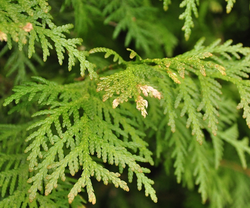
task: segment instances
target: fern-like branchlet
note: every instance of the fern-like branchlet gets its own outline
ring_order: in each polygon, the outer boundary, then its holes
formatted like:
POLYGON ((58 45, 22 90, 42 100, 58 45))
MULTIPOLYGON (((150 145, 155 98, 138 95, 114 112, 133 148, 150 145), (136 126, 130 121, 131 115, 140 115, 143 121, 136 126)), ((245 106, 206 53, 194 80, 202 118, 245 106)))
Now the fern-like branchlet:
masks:
MULTIPOLYGON (((67 0, 59 8, 63 12, 73 5, 77 33, 88 37, 88 28, 101 22, 112 27, 114 39, 125 31, 125 46, 135 45, 135 50, 127 48, 128 58, 115 50, 104 47, 95 47, 79 38, 71 38, 77 34, 69 34, 74 25, 68 24, 58 26, 53 22, 48 2, 44 0, 33 1, 29 0, 9 1, 0 0, 0 42, 5 45, 0 52, 0 57, 7 57, 11 48, 11 54, 5 64, 8 76, 18 73, 14 83, 22 83, 13 87, 13 94, 6 98, 3 105, 10 106, 9 114, 18 113, 26 115, 19 118, 10 115, 10 120, 17 124, 9 125, 0 120, 0 187, 0 207, 11 207, 15 201, 14 207, 69 207, 77 207, 86 202, 79 193, 86 192, 89 202, 93 204, 97 202, 93 178, 129 192, 131 181, 136 180, 138 190, 143 190, 154 202, 158 201, 154 187, 154 182, 150 177, 150 166, 162 164, 167 172, 174 168, 173 173, 178 181, 192 191, 196 184, 203 203, 210 201, 211 208, 221 208, 229 205, 245 207, 244 198, 239 200, 239 195, 246 191, 248 182, 244 183, 245 177, 250 174, 246 169, 248 164, 247 159, 250 154, 249 138, 239 131, 239 117, 241 113, 250 129, 250 49, 239 44, 233 45, 231 40, 224 42, 217 40, 208 46, 204 45, 205 39, 201 37, 192 50, 172 57, 177 41, 173 28, 168 29, 151 1, 125 0, 121 1, 67 0), (46 62, 54 51, 60 65, 64 68, 63 60, 67 60, 66 68, 70 71, 78 65, 81 77, 69 84, 53 82, 40 76, 29 78, 27 68, 36 75, 40 73, 36 67, 34 60, 42 66, 42 61, 46 62), (231 161, 225 160, 225 155, 231 158, 232 152, 239 156, 231 161), (151 58, 153 49, 160 52, 159 58, 151 58), (104 52, 104 59, 98 56, 104 52), (159 24, 153 24, 157 18, 159 24), (92 19, 88 16, 99 17, 92 19), (232 170, 236 170, 235 177, 232 170), (149 54, 149 58, 144 57, 149 54)), ((194 23, 192 16, 198 17, 199 0, 183 0, 179 6, 186 9, 179 18, 184 20, 184 37, 189 40, 194 23)), ((167 13, 173 1, 163 0, 160 4, 167 13)), ((228 0, 226 10, 231 12, 235 0, 228 0)))
POLYGON ((35 78, 41 84, 32 83, 16 88, 16 94, 6 100, 6 105, 13 100, 17 103, 24 99, 30 101, 38 99, 38 103, 41 105, 51 106, 49 110, 43 110, 36 113, 32 116, 38 116, 47 115, 45 119, 39 120, 29 127, 30 130, 34 129, 32 134, 27 137, 26 142, 30 141, 30 145, 26 148, 25 152, 30 152, 27 158, 29 161, 29 170, 36 173, 27 181, 32 184, 29 190, 30 194, 30 200, 33 201, 36 196, 36 192, 41 189, 44 181, 46 181, 45 195, 47 195, 57 186, 59 177, 64 181, 66 179, 65 168, 68 167, 71 175, 73 176, 79 171, 83 172, 77 182, 72 188, 68 195, 70 204, 73 200, 77 193, 81 191, 81 187, 86 187, 90 201, 94 204, 96 200, 90 178, 95 176, 98 181, 103 180, 104 184, 111 182, 116 186, 128 191, 128 184, 119 178, 120 174, 109 171, 96 161, 89 155, 95 155, 106 163, 114 164, 119 167, 120 173, 127 166, 135 175, 138 179, 138 190, 144 185, 146 194, 151 196, 152 200, 157 201, 155 192, 151 186, 154 183, 144 175, 150 171, 140 166, 137 162, 149 162, 153 164, 151 153, 147 148, 147 144, 141 138, 144 134, 135 129, 137 125, 134 121, 128 118, 124 119, 122 114, 115 111, 109 103, 103 103, 96 93, 91 94, 90 86, 93 86, 89 80, 82 83, 65 86, 60 86, 40 78, 35 78), (132 153, 139 151, 139 155, 132 153), (121 125, 124 130, 119 129, 121 125))

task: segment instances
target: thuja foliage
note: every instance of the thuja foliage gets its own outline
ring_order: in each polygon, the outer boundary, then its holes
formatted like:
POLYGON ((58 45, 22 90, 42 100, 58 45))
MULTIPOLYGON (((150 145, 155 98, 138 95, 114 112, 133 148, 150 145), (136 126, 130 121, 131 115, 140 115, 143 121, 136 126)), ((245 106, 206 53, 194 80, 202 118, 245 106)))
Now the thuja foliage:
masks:
POLYGON ((103 207, 99 200, 109 207, 158 207, 209 207, 213 208, 234 207, 249 207, 250 201, 249 157, 250 153, 249 139, 250 117, 250 48, 222 37, 226 29, 213 24, 214 16, 221 14, 221 20, 231 14, 238 2, 234 0, 221 1, 197 0, 163 1, 139 0, 67 0, 61 2, 41 0, 0 0, 0 105, 0 207, 89 207, 91 203, 98 207, 103 207), (174 196, 176 202, 166 200, 170 195, 174 196), (150 200, 141 196, 139 191, 143 192, 150 200))

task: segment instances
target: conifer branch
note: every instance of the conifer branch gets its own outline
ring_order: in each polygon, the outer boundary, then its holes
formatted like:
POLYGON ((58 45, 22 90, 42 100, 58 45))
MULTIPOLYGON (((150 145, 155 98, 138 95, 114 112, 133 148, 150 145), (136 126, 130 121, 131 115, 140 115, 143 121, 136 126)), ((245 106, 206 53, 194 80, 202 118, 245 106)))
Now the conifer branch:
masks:
POLYGON ((192 18, 192 14, 193 12, 195 16, 197 19, 198 15, 197 5, 199 5, 199 0, 183 0, 180 5, 181 8, 186 7, 185 11, 179 16, 179 19, 185 19, 185 22, 183 27, 182 28, 182 29, 185 33, 185 39, 188 40, 190 36, 191 32, 191 28, 195 26, 194 25, 192 18))
MULTIPOLYGON (((144 189, 145 195, 150 197, 152 201, 157 202, 157 198, 153 180, 149 178, 150 168, 143 167, 145 163, 165 168, 166 172, 173 171, 178 183, 181 183, 189 189, 194 189, 196 184, 204 204, 208 199, 210 208, 246 206, 248 198, 248 158, 250 150, 247 125, 250 129, 250 83, 248 79, 250 71, 250 49, 240 44, 232 44, 232 40, 225 41, 217 40, 208 46, 204 46, 205 38, 200 39, 193 49, 177 56, 171 57, 178 42, 174 25, 168 26, 160 10, 162 5, 150 1, 128 0, 119 1, 75 0, 65 0, 62 6, 58 1, 50 4, 63 11, 70 11, 66 7, 73 5, 77 33, 85 36, 84 45, 88 52, 77 48, 83 41, 79 38, 69 38, 78 34, 71 34, 72 24, 57 26, 49 12, 51 8, 46 0, 32 0, 6 1, 0 0, 0 42, 4 46, 0 53, 1 61, 7 70, 7 74, 12 76, 16 74, 16 83, 23 83, 14 87, 13 94, 3 101, 4 106, 9 105, 9 113, 20 112, 22 116, 11 115, 8 120, 16 125, 0 124, 0 190, 1 196, 0 207, 10 207, 13 200, 18 207, 78 207, 87 202, 79 195, 85 191, 89 202, 95 204, 97 200, 93 180, 113 185, 129 192, 129 182, 136 181, 138 190, 144 189), (66 58, 69 71, 79 62, 82 79, 74 79, 74 75, 70 79, 60 78, 61 83, 77 82, 69 84, 59 84, 37 76, 28 82, 22 82, 29 79, 26 68, 40 76, 39 68, 34 61, 42 63, 37 47, 41 46, 41 55, 46 62, 53 50, 61 66, 66 58), (109 25, 107 30, 116 38, 123 32, 125 45, 135 49, 128 48, 130 60, 125 59, 119 49, 120 44, 111 44, 112 50, 92 42, 92 35, 98 35, 102 21, 109 25), (228 143, 236 150, 243 169, 233 165, 229 168, 222 168, 230 155, 228 143), (246 121, 246 128, 237 117, 241 114, 246 121), (89 27, 93 27, 92 33, 87 33, 89 27), (105 60, 96 54, 103 53, 105 60), (109 57, 113 57, 113 64, 109 57)), ((193 14, 198 19, 198 5, 202 4, 201 10, 210 6, 198 0, 183 0, 179 6, 185 11, 178 17, 184 20, 184 37, 189 40, 194 23, 193 14)), ((168 0, 163 0, 163 9, 168 10, 169 5, 178 7, 178 3, 168 0)), ((227 14, 232 10, 235 0, 227 0, 227 14)), ((1 97, 5 97, 6 86, 0 83, 1 97)), ((7 111, 0 112, 0 122, 5 122, 7 111)))
POLYGON ((185 171, 185 169, 184 164, 188 153, 187 150, 187 143, 189 139, 188 139, 187 135, 188 131, 185 130, 185 123, 181 122, 183 121, 178 121, 177 126, 179 128, 170 138, 169 145, 170 147, 174 146, 173 149, 171 156, 173 158, 175 158, 174 166, 175 170, 175 174, 177 178, 177 182, 180 183, 181 181, 182 175, 185 171))
POLYGON ((102 158, 104 163, 109 162, 110 164, 121 165, 123 170, 127 165, 134 173, 145 187, 145 195, 149 194, 154 201, 156 201, 155 192, 151 186, 153 183, 143 174, 149 170, 141 168, 137 162, 148 162, 153 163, 151 156, 151 152, 146 148, 147 144, 140 138, 142 134, 135 130, 130 120, 124 118, 113 110, 110 104, 104 104, 98 97, 93 101, 96 105, 90 107, 88 104, 89 96, 87 91, 82 91, 81 84, 76 84, 65 86, 59 86, 54 83, 36 77, 34 78, 43 84, 29 82, 26 86, 19 86, 15 91, 17 93, 7 99, 5 105, 14 100, 18 103, 24 96, 29 98, 25 100, 29 102, 35 99, 39 101, 40 105, 51 105, 51 109, 37 112, 32 116, 37 116, 48 115, 45 119, 39 120, 28 128, 33 131, 26 139, 27 142, 31 141, 25 152, 29 153, 28 158, 30 171, 35 171, 35 174, 27 181, 31 184, 29 197, 32 202, 37 195, 37 191, 42 189, 42 182, 46 182, 45 194, 48 195, 57 185, 59 177, 64 181, 66 178, 65 169, 68 165, 71 175, 75 175, 82 168, 82 176, 74 186, 69 194, 69 202, 72 202, 76 193, 82 190, 78 188, 86 186, 90 202, 95 203, 95 198, 91 181, 85 179, 94 176, 99 180, 102 179, 105 184, 109 181, 122 188, 128 190, 126 183, 119 178, 119 174, 113 173, 97 164, 89 154, 97 154, 97 156, 102 158), (121 141, 116 137, 119 135, 126 137, 130 134, 131 141, 121 141), (140 155, 131 154, 129 149, 138 150, 140 155), (82 116, 79 115, 78 109, 83 109, 86 113, 82 116), (106 123, 102 118, 99 111, 104 111, 106 123), (125 131, 122 131, 115 125, 120 123, 123 127, 125 131), (70 147, 72 151, 68 152, 63 148, 70 147), (114 123, 109 119, 112 115, 114 123), (76 93, 71 93, 73 88, 76 93), (33 96, 41 94, 36 98, 33 96), (62 117, 62 122, 58 120, 62 117), (113 131, 117 132, 115 135, 113 131))
POLYGON ((48 38, 54 42, 54 46, 57 53, 59 64, 62 64, 64 58, 64 54, 67 50, 69 57, 68 64, 68 68, 70 71, 75 64, 77 60, 80 62, 80 70, 81 76, 85 76, 85 70, 88 69, 90 74, 90 78, 97 78, 97 76, 93 69, 94 69, 94 65, 86 60, 86 54, 82 51, 77 50, 77 45, 80 45, 82 41, 80 38, 71 39, 67 39, 63 33, 69 33, 69 30, 74 26, 70 24, 62 26, 57 27, 52 21, 52 16, 48 13, 50 9, 47 2, 45 1, 36 2, 27 0, 16 4, 8 2, 1 4, 1 9, 5 12, 1 15, 3 20, 0 29, 1 33, 5 36, 4 40, 7 41, 9 48, 13 47, 12 46, 12 40, 18 42, 18 46, 20 51, 22 50, 24 45, 27 44, 29 38, 28 49, 28 57, 30 58, 35 51, 35 41, 40 41, 43 51, 43 61, 46 61, 48 56, 50 55, 50 49, 53 49, 53 47, 49 41, 48 38), (17 10, 21 12, 27 13, 27 16, 20 13, 15 13, 9 12, 13 10, 17 10), (42 23, 40 23, 39 19, 42 19, 42 23), (45 28, 49 26, 49 29, 45 28))
POLYGON ((191 150, 195 151, 195 154, 193 154, 192 162, 193 161, 196 163, 193 175, 196 176, 195 184, 199 185, 198 193, 199 191, 201 194, 202 200, 204 204, 208 197, 208 188, 209 184, 208 181, 210 169, 209 168, 209 163, 208 159, 204 153, 205 152, 204 143, 201 147, 197 142, 192 141, 191 147, 189 148, 193 148, 191 150))
POLYGON ((184 103, 184 105, 181 111, 181 116, 184 116, 186 112, 188 115, 188 119, 186 125, 188 129, 191 125, 192 131, 192 135, 196 135, 196 138, 199 143, 202 144, 202 142, 204 135, 202 131, 203 126, 201 120, 200 122, 201 114, 197 112, 197 106, 195 102, 193 101, 198 99, 198 93, 197 95, 198 90, 195 85, 191 79, 185 78, 181 85, 180 86, 180 91, 176 99, 175 103, 175 107, 176 109, 179 105, 181 100, 183 99, 184 103))

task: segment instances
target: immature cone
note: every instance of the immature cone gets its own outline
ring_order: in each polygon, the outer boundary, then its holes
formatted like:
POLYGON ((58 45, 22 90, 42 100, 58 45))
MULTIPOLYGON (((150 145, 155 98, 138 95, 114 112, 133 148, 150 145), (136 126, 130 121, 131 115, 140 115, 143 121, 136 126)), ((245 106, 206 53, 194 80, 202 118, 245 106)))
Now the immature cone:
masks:
POLYGON ((1 31, 0 32, 0 41, 3 42, 1 41, 6 41, 7 43, 7 35, 1 31))
POLYGON ((148 106, 148 104, 147 100, 145 100, 140 96, 139 95, 136 101, 136 108, 140 111, 141 111, 142 116, 145 118, 147 114, 147 112, 145 108, 149 107, 148 106))
POLYGON ((145 86, 138 85, 140 89, 141 89, 143 94, 145 95, 143 96, 148 96, 148 93, 151 93, 153 97, 160 99, 161 99, 161 93, 157 90, 150 86, 144 85, 145 86))
MULTIPOLYGON (((161 99, 162 97, 160 92, 152 87, 147 85, 138 85, 138 87, 146 97, 149 95, 152 97, 152 96, 156 98, 161 99)), ((147 114, 146 108, 148 107, 148 101, 143 99, 141 96, 138 96, 136 102, 136 108, 140 111, 141 111, 142 116, 145 118, 147 114)))
POLYGON ((118 98, 117 98, 113 100, 113 104, 112 107, 115 108, 120 104, 118 103, 120 103, 118 98))
POLYGON ((23 28, 23 29, 25 32, 29 32, 33 29, 33 25, 31 23, 27 23, 23 28))

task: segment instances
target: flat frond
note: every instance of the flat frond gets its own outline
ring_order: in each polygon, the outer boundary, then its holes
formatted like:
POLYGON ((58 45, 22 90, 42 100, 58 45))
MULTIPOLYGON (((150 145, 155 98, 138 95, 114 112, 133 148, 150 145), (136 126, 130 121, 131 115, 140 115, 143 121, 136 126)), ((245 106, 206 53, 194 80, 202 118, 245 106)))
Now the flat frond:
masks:
POLYGON ((204 120, 208 119, 208 127, 211 128, 213 134, 216 135, 217 129, 218 119, 219 113, 218 109, 219 107, 218 103, 220 102, 220 96, 222 93, 220 90, 221 86, 216 80, 206 77, 202 76, 199 76, 201 87, 202 96, 202 100, 198 108, 198 112, 204 108, 205 112, 203 119, 204 120))
POLYGON ((232 178, 234 178, 234 184, 233 184, 235 187, 232 193, 232 208, 236 208, 243 207, 249 208, 250 207, 248 199, 249 194, 248 190, 249 184, 249 176, 244 174, 240 173, 235 174, 235 172, 232 173, 232 178))
MULTIPOLYGON (((4 124, 6 125, 0 124, 0 140, 1 144, 0 163, 0 195, 1 193, 0 207, 40 207, 68 207, 68 203, 65 199, 65 195, 61 195, 54 192, 50 197, 46 197, 42 195, 38 194, 37 199, 32 202, 29 201, 28 190, 30 186, 27 182, 28 178, 33 174, 28 171, 29 165, 27 161, 27 155, 23 153, 23 147, 25 148, 26 144, 24 140, 27 133, 26 129, 27 125, 21 125, 17 126, 4 124), (53 200, 60 198, 60 202, 56 202, 53 200)), ((79 205, 83 201, 77 199, 75 203, 79 205)))
POLYGON ((115 27, 113 34, 113 38, 117 38, 121 31, 127 31, 125 42, 126 48, 130 44, 132 40, 136 40, 135 41, 136 48, 141 48, 145 50, 143 51, 150 52, 150 41, 148 41, 154 37, 145 24, 141 17, 145 14, 149 14, 152 12, 152 8, 143 5, 143 2, 137 0, 133 1, 126 0, 122 2, 118 1, 119 0, 115 0, 106 5, 103 13, 107 17, 104 22, 106 24, 114 25, 115 27))
POLYGON ((225 141, 226 141, 232 145, 236 150, 240 159, 241 163, 243 167, 243 168, 247 168, 247 165, 245 153, 246 153, 250 154, 249 139, 246 137, 241 140, 238 140, 239 133, 238 130, 237 125, 235 125, 233 126, 227 130, 222 134, 222 132, 219 136, 225 141))
POLYGON ((224 207, 228 205, 229 203, 231 207, 232 200, 233 202, 231 195, 229 191, 230 189, 230 181, 229 183, 228 178, 224 177, 224 175, 218 175, 218 171, 213 170, 210 174, 211 179, 209 180, 213 181, 212 185, 210 189, 210 193, 209 193, 211 200, 211 207, 224 207))
POLYGON ((175 93, 173 89, 172 88, 172 84, 169 78, 167 77, 164 78, 159 80, 159 85, 160 85, 163 97, 162 101, 161 99, 161 104, 163 107, 163 113, 167 115, 169 119, 168 124, 171 127, 171 131, 175 133, 176 127, 175 121, 177 117, 177 113, 175 112, 174 101, 175 93))
POLYGON ((76 32, 79 34, 83 34, 85 35, 88 31, 89 28, 94 25, 93 19, 97 17, 101 17, 103 16, 101 11, 100 10, 99 6, 100 2, 94 1, 90 1, 72 0, 67 0, 69 1, 65 1, 64 6, 63 4, 60 11, 62 12, 66 9, 65 8, 70 6, 71 5, 72 5, 74 9, 75 23, 76 32))
MULTIPOLYGON (((13 51, 6 64, 4 68, 7 72, 6 76, 9 76, 16 72, 15 84, 16 83, 20 83, 24 81, 25 81, 27 74, 27 69, 28 69, 33 72, 34 75, 37 75, 37 70, 35 66, 32 62, 26 55, 26 47, 24 47, 23 51, 19 51, 17 47, 13 47, 13 51)), ((42 65, 43 63, 40 57, 35 55, 33 58, 37 62, 42 65)))
POLYGON ((246 119, 246 122, 249 128, 250 128, 250 81, 248 80, 243 80, 240 82, 238 81, 234 82, 236 80, 231 80, 235 83, 239 91, 239 92, 241 99, 240 103, 238 104, 237 109, 243 109, 243 118, 246 119))
POLYGON ((194 25, 192 18, 192 14, 193 12, 195 16, 197 19, 198 15, 197 5, 199 5, 199 0, 183 0, 180 5, 181 8, 186 7, 184 12, 178 17, 181 19, 185 19, 184 26, 183 25, 182 29, 185 33, 185 39, 188 40, 190 36, 191 32, 191 28, 195 26, 194 25))
POLYGON ((192 161, 193 162, 195 163, 194 176, 196 177, 195 182, 195 184, 199 185, 199 187, 198 192, 202 194, 201 195, 203 203, 207 200, 208 196, 209 178, 209 173, 210 171, 209 166, 209 162, 207 156, 206 158, 205 149, 205 144, 201 145, 194 141, 191 141, 190 148, 189 152, 190 151, 194 151, 195 153, 193 154, 192 161))
POLYGON ((173 149, 171 156, 171 157, 175 158, 174 166, 175 170, 175 174, 177 178, 177 182, 180 183, 181 181, 182 175, 185 171, 184 164, 185 164, 185 160, 187 156, 188 153, 187 148, 188 147, 187 142, 189 140, 188 136, 188 132, 185 128, 185 124, 183 121, 179 121, 177 124, 178 129, 174 132, 170 138, 169 142, 169 146, 174 148, 173 149))
MULTIPOLYGON (((40 110, 32 116, 37 117, 43 117, 45 114, 45 118, 39 119, 28 128, 31 133, 27 136, 26 141, 30 143, 24 151, 28 154, 27 159, 29 162, 29 170, 35 173, 27 181, 31 184, 29 190, 29 197, 30 201, 36 200, 37 192, 43 191, 43 183, 45 183, 45 195, 49 195, 53 189, 57 187, 59 178, 64 181, 66 178, 65 170, 68 166, 71 175, 74 176, 77 172, 81 171, 82 175, 75 184, 68 195, 70 204, 72 202, 76 194, 81 191, 81 187, 86 187, 90 202, 95 203, 96 200, 90 178, 95 177, 98 181, 103 180, 104 184, 111 182, 116 186, 128 191, 128 187, 125 181, 120 178, 120 174, 109 171, 94 160, 90 153, 102 159, 104 163, 114 164, 119 167, 120 172, 127 167, 134 172, 141 184, 144 184, 145 190, 145 194, 151 196, 152 200, 157 201, 155 192, 152 186, 153 182, 144 174, 150 171, 141 167, 138 162, 148 162, 153 164, 152 153, 148 150, 146 142, 141 138, 145 134, 135 129, 136 124, 133 120, 123 117, 119 111, 115 111, 109 103, 103 103, 96 92, 92 92, 91 107, 89 102, 90 96, 88 89, 92 84, 78 83, 61 86, 37 77, 35 78, 39 83, 30 82, 25 85, 17 87, 14 91, 17 92, 4 104, 6 105, 14 100, 18 102, 25 100, 27 102, 36 101, 41 105, 50 105, 50 110, 40 110), (82 89, 82 84, 86 86, 85 90, 82 89), (72 151, 67 151, 68 147, 72 151), (31 95, 35 92, 36 96, 31 95)), ((142 88, 146 93, 155 93, 142 88)))
MULTIPOLYGON (((85 76, 85 70, 88 69, 89 74, 91 78, 97 78, 97 75, 94 71, 94 65, 86 60, 86 53, 77 49, 77 45, 81 44, 82 40, 79 38, 68 39, 63 33, 69 33, 69 30, 74 26, 70 24, 56 27, 52 20, 52 16, 48 13, 50 9, 47 3, 44 3, 45 1, 36 2, 27 0, 26 2, 11 3, 7 1, 1 5, 1 9, 6 12, 2 13, 1 18, 1 22, 0 29, 1 33, 6 35, 5 41, 8 41, 8 45, 12 45, 11 41, 17 42, 19 50, 22 51, 24 45, 26 45, 29 39, 28 48, 28 57, 30 58, 35 52, 35 46, 36 41, 40 42, 43 52, 43 61, 46 61, 48 56, 50 55, 50 49, 55 48, 58 58, 59 64, 62 64, 66 51, 69 55, 68 69, 71 70, 77 59, 80 63, 80 70, 81 76, 85 76), (22 5, 27 5, 27 1, 29 2, 29 7, 24 6, 22 5), (41 24, 39 19, 42 19, 43 24, 41 24), (54 44, 54 48, 51 42, 51 40, 54 44)), ((26 61, 29 66, 31 67, 31 64, 26 61)), ((30 69, 35 69, 33 67, 30 69)))
MULTIPOLYGON (((124 197, 124 191, 129 191, 134 185, 154 202, 158 201, 151 177, 156 179, 156 188, 166 191, 166 184, 175 179, 189 190, 198 190, 203 203, 212 208, 234 207, 247 207, 250 202, 248 187, 250 183, 247 166, 250 153, 249 138, 250 118, 250 48, 230 40, 224 41, 221 29, 216 31, 221 38, 205 46, 205 38, 201 38, 190 51, 171 57, 176 53, 191 46, 178 40, 178 32, 179 25, 175 15, 184 22, 182 28, 186 40, 190 39, 192 27, 197 23, 207 35, 220 27, 213 27, 214 21, 210 20, 207 28, 205 24, 214 14, 207 16, 209 9, 214 13, 222 8, 218 1, 183 0, 178 3, 170 0, 153 1, 147 0, 66 0, 62 2, 51 1, 52 9, 47 0, 0 0, 0 45, 4 47, 0 51, 0 62, 5 70, 0 77, 0 104, 8 108, 0 112, 0 207, 68 207, 77 208, 88 202, 95 204, 97 199, 96 181, 104 184, 104 197, 116 195, 122 207, 129 207, 130 200, 131 195, 124 197), (64 84, 60 84, 37 76, 28 78, 27 69, 34 74, 38 73, 64 84), (54 72, 53 64, 56 59, 61 66, 59 70, 60 76, 50 77, 54 72), (40 73, 37 63, 42 64, 48 60, 48 69, 40 73), (6 98, 13 84, 21 83, 13 88, 13 94, 6 98), (63 22, 75 20, 75 32, 72 32, 74 26, 63 22), (65 17, 55 15, 53 20, 52 14, 59 12, 65 12, 65 17), (78 66, 81 77, 75 78, 75 70, 78 66), (5 78, 5 74, 12 77, 16 74, 16 81, 5 78), (159 177, 165 171, 170 177, 163 179, 159 177), (97 46, 104 41, 104 46, 109 46, 115 50, 97 46), (65 67, 72 71, 70 75, 62 71, 65 67), (123 44, 127 47, 127 51, 120 52, 123 44), (162 5, 165 11, 173 6, 173 11, 163 12, 162 5), (14 125, 4 124, 5 118, 14 125), (122 194, 112 190, 114 185, 122 194), (109 41, 108 37, 114 38, 116 42, 109 41), (86 196, 86 200, 81 197, 83 191, 86 196), (238 163, 226 160, 237 160, 238 154, 238 163), (97 53, 104 53, 104 57, 97 53), (7 118, 7 113, 12 114, 7 118)), ((230 13, 236 0, 226 0, 226 12, 230 13)), ((194 207, 200 196, 193 199, 187 198, 191 203, 184 202, 184 206, 194 207)), ((239 23, 244 22, 244 17, 239 23)))
POLYGON ((197 105, 195 101, 196 100, 198 99, 198 91, 197 87, 190 78, 185 78, 183 82, 180 85, 179 93, 176 99, 175 104, 175 108, 177 108, 180 104, 180 102, 183 98, 184 104, 184 106, 182 107, 180 116, 184 116, 187 112, 188 118, 186 125, 188 129, 191 125, 192 131, 192 135, 196 135, 196 139, 201 145, 203 140, 204 135, 202 130, 203 126, 201 120, 201 115, 197 110, 197 105))
POLYGON ((140 111, 144 118, 147 114, 146 109, 148 106, 148 102, 140 95, 141 93, 145 96, 147 97, 148 95, 156 98, 161 99, 161 93, 157 90, 150 86, 146 85, 144 79, 140 78, 136 73, 137 66, 135 65, 128 65, 126 70, 114 74, 107 77, 103 77, 99 78, 102 80, 98 83, 97 91, 103 91, 104 89, 105 93, 103 97, 103 101, 105 101, 116 94, 117 96, 113 101, 113 108, 115 108, 120 104, 124 102, 127 102, 129 98, 133 98, 135 100, 136 104, 136 108, 140 111))

